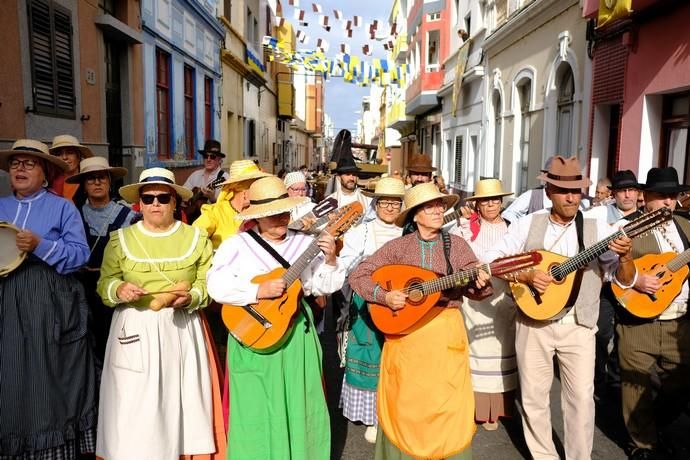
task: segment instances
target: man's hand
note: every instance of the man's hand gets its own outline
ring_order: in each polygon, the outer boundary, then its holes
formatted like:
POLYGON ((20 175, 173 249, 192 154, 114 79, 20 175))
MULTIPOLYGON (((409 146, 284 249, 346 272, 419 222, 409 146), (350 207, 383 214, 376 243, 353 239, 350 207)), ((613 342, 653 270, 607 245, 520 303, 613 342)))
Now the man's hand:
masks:
POLYGON ((336 266, 336 254, 335 256, 336 248, 335 239, 330 233, 324 232, 318 237, 317 243, 320 248, 324 254, 326 264, 336 266))
POLYGON ((644 274, 639 274, 634 286, 635 289, 643 293, 648 294, 655 294, 656 292, 662 285, 660 281, 657 277, 644 274))
POLYGON ((479 290, 483 289, 488 283, 490 278, 489 274, 487 273, 483 270, 478 270, 478 274, 477 278, 475 282, 476 286, 479 290))
POLYGON ((278 279, 270 280, 262 282, 259 286, 257 293, 257 299, 270 299, 280 297, 285 291, 287 287, 284 279, 280 278, 278 279))
POLYGON ((610 242, 608 246, 610 250, 616 253, 621 257, 626 256, 631 256, 632 244, 632 239, 624 235, 617 238, 610 242))
POLYGON ((522 273, 519 279, 522 282, 524 282, 536 289, 539 294, 544 294, 548 286, 553 282, 553 278, 548 274, 540 270, 529 270, 529 271, 522 273))
POLYGON ((385 297, 385 302, 388 307, 395 311, 402 309, 405 305, 407 295, 400 290, 394 290, 387 293, 385 297))

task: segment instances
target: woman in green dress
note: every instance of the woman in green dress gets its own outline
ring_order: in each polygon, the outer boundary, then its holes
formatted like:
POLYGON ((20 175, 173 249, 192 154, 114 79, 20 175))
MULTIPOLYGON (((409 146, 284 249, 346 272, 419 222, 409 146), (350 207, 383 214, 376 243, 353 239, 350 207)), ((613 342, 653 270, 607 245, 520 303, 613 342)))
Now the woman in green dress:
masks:
MULTIPOLYGON (((269 353, 258 353, 242 345, 231 336, 228 341, 228 357, 230 405, 228 444, 228 460, 269 459, 275 460, 296 459, 324 460, 330 458, 330 427, 322 381, 322 353, 310 309, 306 307, 299 309, 287 338, 279 348, 269 353)), ((254 277, 271 271, 281 265, 258 240, 268 245, 280 257, 292 265, 313 242, 312 236, 287 230, 291 210, 308 199, 303 197, 289 197, 283 181, 274 176, 258 179, 249 188, 250 206, 238 215, 242 220, 255 220, 256 227, 225 240, 218 249, 207 277, 209 294, 218 302, 231 305, 246 305, 281 296, 287 287, 283 279, 274 279, 258 284, 251 283, 254 277)), ((346 272, 335 256, 335 243, 332 236, 323 234, 317 243, 322 252, 305 268, 300 277, 304 294, 321 295, 329 294, 342 287, 346 272)))

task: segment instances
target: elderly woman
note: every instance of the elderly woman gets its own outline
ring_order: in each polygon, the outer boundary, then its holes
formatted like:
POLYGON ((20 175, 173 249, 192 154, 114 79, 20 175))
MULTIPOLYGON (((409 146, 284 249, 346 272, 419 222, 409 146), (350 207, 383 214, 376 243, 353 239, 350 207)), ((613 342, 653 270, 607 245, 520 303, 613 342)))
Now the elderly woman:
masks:
POLYGON ((66 179, 66 184, 78 184, 83 191, 87 201, 79 209, 83 221, 87 239, 91 253, 87 264, 79 273, 79 277, 85 287, 92 317, 91 332, 95 346, 95 355, 98 374, 100 376, 112 314, 112 309, 105 307, 96 291, 96 287, 99 276, 105 248, 109 240, 110 234, 120 228, 130 225, 137 214, 126 206, 115 202, 111 198, 111 187, 113 180, 121 178, 126 175, 127 169, 120 167, 111 167, 105 157, 92 157, 80 161, 80 172, 66 179))
MULTIPOLYGON (((0 220, 17 226, 16 249, 27 254, 26 259, 13 271, 0 279, 0 391, 0 458, 40 459, 77 459, 80 453, 93 452, 95 447, 96 407, 94 363, 87 337, 88 307, 82 286, 71 274, 87 262, 89 252, 79 214, 72 203, 46 190, 54 173, 67 168, 63 161, 50 155, 46 145, 37 141, 23 139, 14 143, 12 150, 0 152, 0 168, 8 170, 14 194, 0 199, 0 220)), ((5 247, 3 251, 6 255, 11 248, 5 247)))
MULTIPOLYGON (((475 399, 475 420, 483 425, 484 429, 491 431, 498 429, 498 418, 513 416, 514 408, 514 391, 517 386, 517 366, 515 350, 515 331, 516 309, 514 302, 509 295, 509 289, 506 282, 496 278, 493 282, 494 293, 491 297, 478 301, 467 299, 463 302, 464 319, 469 338, 470 350, 470 367, 475 399)), ((463 208, 464 217, 460 218, 456 229, 452 232, 465 239, 476 254, 481 254, 494 246, 507 233, 507 224, 501 217, 502 198, 513 194, 503 191, 501 181, 497 179, 485 179, 477 182, 475 186, 475 194, 465 200, 474 204, 475 213, 467 207, 463 208)))
POLYGON ((162 168, 151 168, 142 171, 139 182, 119 188, 121 196, 129 202, 139 201, 144 219, 136 224, 119 230, 113 234, 105 250, 98 290, 105 304, 115 308, 106 351, 101 384, 98 427, 97 454, 107 460, 132 459, 173 459, 183 455, 214 454, 219 448, 214 440, 212 408, 213 403, 210 363, 201 319, 198 310, 207 305, 206 273, 210 265, 212 248, 205 232, 174 219, 173 213, 177 204, 191 196, 191 191, 175 184, 173 172, 162 168))
MULTIPOLYGON (((268 353, 258 353, 244 346, 232 337, 228 338, 228 357, 230 396, 228 459, 232 460, 282 458, 326 460, 330 457, 330 423, 322 383, 322 353, 310 310, 302 301, 289 334, 278 348, 268 353)), ((240 219, 256 221, 256 226, 225 241, 217 251, 208 278, 209 293, 216 301, 228 304, 225 308, 234 308, 281 296, 288 287, 283 279, 271 279, 258 284, 251 282, 255 276, 269 272, 281 266, 280 258, 293 265, 313 242, 313 238, 306 234, 289 231, 290 210, 304 202, 307 198, 289 197, 282 179, 273 176, 256 180, 249 188, 250 206, 238 215, 240 219)), ((341 288, 346 273, 335 257, 335 243, 332 236, 324 234, 317 241, 321 251, 302 272, 300 277, 304 294, 325 295, 341 288)))
POLYGON ((67 164, 67 168, 61 176, 57 177, 52 186, 56 192, 66 198, 80 204, 84 201, 84 197, 83 193, 76 193, 79 189, 79 184, 74 182, 66 182, 67 179, 79 173, 80 163, 81 159, 90 158, 94 156, 93 152, 87 147, 81 144, 77 138, 71 135, 63 134, 54 137, 50 149, 51 154, 61 159, 67 164))
MULTIPOLYGON (((348 285, 344 295, 350 306, 345 345, 345 373, 340 402, 345 417, 354 422, 361 422, 366 425, 365 438, 369 443, 375 443, 377 430, 376 403, 376 392, 379 376, 379 367, 383 337, 376 329, 371 320, 366 303, 359 295, 352 293, 348 285)), ((386 243, 402 235, 402 229, 395 225, 395 220, 401 212, 402 202, 405 192, 405 186, 401 179, 389 177, 378 180, 374 193, 362 192, 373 198, 372 205, 376 214, 376 219, 351 229, 346 235, 339 259, 349 273, 364 259, 372 254, 386 243)))
MULTIPOLYGON (((471 458, 471 442, 475 429, 473 421, 474 407, 470 380, 467 338, 459 306, 464 295, 479 299, 491 293, 490 288, 484 286, 489 276, 481 270, 475 284, 443 291, 439 301, 426 318, 405 335, 386 336, 381 359, 381 376, 378 389, 378 418, 380 426, 376 443, 375 459, 432 458, 471 458)), ((372 272, 386 265, 399 264, 416 266, 438 273, 447 273, 475 267, 478 261, 465 241, 441 231, 444 211, 458 200, 457 195, 442 194, 432 182, 416 185, 406 192, 404 202, 406 208, 395 220, 396 225, 413 231, 384 245, 360 264, 348 278, 354 291, 366 301, 384 305, 395 311, 405 308, 407 295, 401 290, 390 290, 372 280, 372 272)))

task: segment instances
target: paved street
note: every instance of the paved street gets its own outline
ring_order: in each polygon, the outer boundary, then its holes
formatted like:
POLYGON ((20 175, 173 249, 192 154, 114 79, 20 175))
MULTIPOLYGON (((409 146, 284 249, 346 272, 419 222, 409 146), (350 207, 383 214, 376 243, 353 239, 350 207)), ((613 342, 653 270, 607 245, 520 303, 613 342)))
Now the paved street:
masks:
MULTIPOLYGON (((324 359, 333 437, 331 459, 354 460, 369 460, 373 458, 374 446, 364 441, 364 427, 349 422, 343 418, 338 408, 339 386, 342 376, 342 370, 338 369, 333 334, 324 337, 324 359)), ((518 417, 509 421, 503 420, 497 431, 489 432, 478 426, 473 442, 473 459, 478 460, 506 460, 530 458, 523 438, 521 421, 518 417)), ((622 422, 619 403, 611 399, 607 405, 598 406, 592 458, 604 460, 620 460, 628 458, 624 449, 625 441, 625 432, 622 422)), ((663 431, 669 444, 674 447, 675 453, 668 460, 685 460, 690 458, 690 418, 686 413, 663 431)), ((564 430, 560 402, 560 384, 556 379, 550 396, 552 403, 552 417, 554 429, 554 439, 563 459, 562 443, 564 430)))

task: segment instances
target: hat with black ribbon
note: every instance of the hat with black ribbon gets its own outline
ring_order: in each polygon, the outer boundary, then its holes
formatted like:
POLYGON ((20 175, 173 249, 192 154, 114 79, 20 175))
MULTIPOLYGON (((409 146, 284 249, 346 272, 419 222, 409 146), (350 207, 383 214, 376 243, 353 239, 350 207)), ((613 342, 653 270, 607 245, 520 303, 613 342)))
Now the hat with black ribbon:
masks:
POLYGON ((176 184, 173 172, 167 169, 158 167, 142 170, 139 178, 139 182, 120 187, 119 192, 120 196, 128 202, 133 203, 139 200, 139 192, 142 186, 155 184, 166 185, 173 189, 182 200, 187 200, 191 198, 193 194, 191 190, 176 184))
POLYGON ((289 211, 310 200, 306 197, 289 197, 287 189, 283 181, 276 176, 269 176, 254 181, 249 188, 249 196, 250 206, 238 214, 238 219, 243 220, 249 220, 281 214, 289 211))

